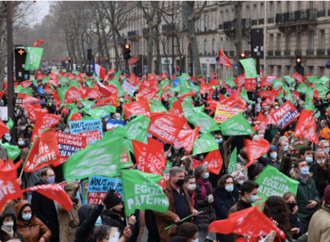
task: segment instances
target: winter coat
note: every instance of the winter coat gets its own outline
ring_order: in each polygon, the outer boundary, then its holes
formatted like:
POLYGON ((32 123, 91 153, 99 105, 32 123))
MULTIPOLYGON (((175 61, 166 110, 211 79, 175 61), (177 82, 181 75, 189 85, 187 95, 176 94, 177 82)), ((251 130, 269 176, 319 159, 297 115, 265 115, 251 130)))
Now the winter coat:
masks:
MULTIPOLYGON (((32 197, 31 204, 35 210, 37 214, 37 216, 52 232, 52 238, 59 238, 59 225, 58 220, 57 213, 54 201, 50 199, 35 191, 32 192, 32 197)), ((35 184, 35 186, 47 184, 42 178, 41 178, 38 183, 35 184)))
POLYGON ((219 220, 226 219, 230 208, 231 208, 237 203, 238 199, 238 189, 235 187, 233 192, 229 192, 226 190, 222 188, 214 188, 213 193, 215 204, 216 220, 219 220))
MULTIPOLYGON (((196 202, 199 209, 199 212, 203 212, 198 215, 198 225, 197 225, 199 229, 204 229, 208 228, 209 224, 215 220, 215 212, 213 207, 213 203, 210 203, 204 199, 201 198, 201 192, 202 186, 200 183, 196 182, 196 191, 195 189, 196 195, 196 202)), ((213 193, 210 191, 208 186, 205 186, 207 194, 207 196, 213 193)), ((208 182, 210 186, 212 185, 208 182)))
POLYGON ((296 213, 294 214, 290 214, 290 223, 292 228, 298 228, 300 229, 299 233, 294 235, 294 236, 292 237, 297 238, 301 236, 305 233, 305 230, 303 226, 302 227, 302 223, 297 214, 296 213))
POLYGON ((321 209, 316 212, 313 216, 310 222, 308 229, 308 242, 328 242, 330 238, 330 209, 329 205, 325 204, 326 205, 323 205, 321 209))
MULTIPOLYGON (((126 226, 126 224, 125 217, 121 217, 120 215, 104 210, 101 215, 102 223, 103 224, 109 225, 111 227, 117 227, 120 234, 120 237, 123 236, 123 232, 126 226)), ((130 224, 129 223, 132 234, 134 234, 135 229, 135 225, 130 224)))
POLYGON ((13 238, 10 238, 10 237, 6 232, 1 229, 0 232, 0 240, 1 242, 5 242, 11 239, 17 239, 21 241, 22 242, 24 242, 24 239, 22 235, 17 231, 17 227, 16 216, 12 211, 11 209, 7 209, 5 212, 3 218, 1 215, 0 218, 0 227, 2 226, 5 218, 8 217, 12 217, 14 221, 14 227, 13 225, 14 234, 13 238))
POLYGON ((248 168, 244 168, 244 166, 248 163, 247 159, 245 159, 239 154, 237 157, 236 167, 236 171, 239 170, 244 174, 245 180, 249 180, 248 173, 248 168))
POLYGON ((25 242, 38 242, 41 237, 44 237, 46 241, 49 241, 52 233, 50 229, 39 219, 38 219, 35 211, 32 207, 32 217, 29 222, 22 219, 22 215, 21 213, 24 207, 31 204, 28 203, 28 201, 22 200, 17 203, 16 207, 17 225, 17 230, 23 237, 25 242))
POLYGON ((301 178, 299 176, 295 169, 292 169, 290 173, 291 177, 299 182, 297 194, 298 215, 302 222, 304 228, 305 228, 306 231, 308 227, 308 224, 313 214, 316 210, 318 206, 316 206, 312 209, 306 207, 309 203, 310 200, 313 200, 319 203, 319 198, 317 189, 313 178, 312 180, 312 174, 310 173, 308 178, 306 182, 301 178))
MULTIPOLYGON (((170 180, 168 180, 163 190, 167 197, 169 202, 169 206, 168 211, 166 214, 155 212, 157 221, 157 225, 159 234, 162 242, 168 242, 170 239, 168 231, 164 229, 174 223, 177 216, 174 201, 170 184, 170 180)), ((191 205, 190 203, 189 196, 185 188, 182 185, 181 189, 185 196, 187 204, 191 214, 194 209, 191 205)))
POLYGON ((79 199, 75 199, 71 202, 73 203, 73 208, 69 211, 67 211, 63 210, 62 206, 59 204, 57 208, 57 212, 60 229, 60 241, 63 242, 73 242, 75 239, 75 234, 77 229, 79 225, 78 211, 82 205, 79 201, 79 199), (71 223, 69 222, 72 221, 71 223))
POLYGON ((277 169, 279 169, 281 164, 281 160, 276 160, 274 163, 271 158, 267 157, 263 157, 263 156, 259 158, 259 163, 260 163, 266 167, 268 165, 275 167, 277 169))
POLYGON ((326 170, 322 170, 318 164, 314 163, 310 168, 310 172, 313 174, 312 178, 314 179, 316 187, 317 187, 319 195, 319 197, 323 197, 325 188, 330 183, 328 183, 330 176, 330 168, 328 165, 326 170))

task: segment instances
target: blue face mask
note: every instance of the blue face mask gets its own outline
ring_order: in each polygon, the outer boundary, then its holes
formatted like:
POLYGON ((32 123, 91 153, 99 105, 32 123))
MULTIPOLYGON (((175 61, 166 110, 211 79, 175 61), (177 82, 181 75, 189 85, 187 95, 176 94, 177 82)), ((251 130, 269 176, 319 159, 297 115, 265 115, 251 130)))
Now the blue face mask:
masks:
POLYGON ((116 118, 117 121, 120 121, 120 118, 116 118))
POLYGON ((313 162, 313 158, 311 157, 306 157, 305 159, 308 164, 311 164, 313 162))
POLYGON ((232 185, 226 185, 225 187, 226 191, 231 192, 234 190, 234 186, 232 185))
POLYGON ((100 216, 99 216, 96 221, 94 225, 94 227, 96 227, 102 225, 102 220, 100 216))
POLYGON ((300 174, 303 176, 307 176, 309 173, 309 167, 305 167, 300 169, 300 174))
POLYGON ((205 172, 203 179, 204 177, 204 179, 208 179, 209 177, 209 172, 205 172))
POLYGON ((22 130, 26 130, 24 129, 27 127, 23 126, 21 128, 22 130))
POLYGON ((48 185, 49 184, 53 184, 55 181, 55 176, 51 176, 47 178, 48 185))
POLYGON ((288 151, 289 145, 288 144, 284 147, 284 151, 288 151))
POLYGON ((249 198, 247 198, 248 200, 251 204, 256 202, 258 198, 258 196, 256 195, 251 195, 251 196, 250 200, 249 198))
POLYGON ((8 133, 7 132, 4 136, 7 138, 10 138, 10 134, 8 133))
POLYGON ((241 186, 244 182, 244 180, 239 180, 238 182, 241 186))
POLYGON ((170 154, 166 157, 171 157, 171 152, 170 154))
POLYGON ((180 150, 180 147, 174 147, 175 150, 180 150))
POLYGON ((276 159, 277 157, 277 153, 272 153, 274 154, 270 154, 270 156, 272 159, 276 159))
POLYGON ((69 133, 69 131, 65 129, 64 132, 65 133, 69 133))
POLYGON ((330 149, 328 148, 323 150, 327 153, 329 153, 330 149))
POLYGON ((219 143, 220 145, 220 140, 219 139, 215 139, 218 145, 219 143))
POLYGON ((223 139, 221 137, 219 140, 219 143, 222 143, 223 141, 223 139))
POLYGON ((27 221, 31 219, 32 215, 31 213, 29 214, 23 214, 22 216, 23 220, 27 221))

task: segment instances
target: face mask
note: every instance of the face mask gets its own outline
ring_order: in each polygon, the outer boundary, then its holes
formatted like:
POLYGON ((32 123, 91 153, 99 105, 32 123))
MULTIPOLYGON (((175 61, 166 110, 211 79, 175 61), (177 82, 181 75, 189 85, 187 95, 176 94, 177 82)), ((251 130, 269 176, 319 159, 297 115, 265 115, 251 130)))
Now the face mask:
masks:
POLYGON ((174 147, 175 150, 180 150, 180 147, 174 147))
POLYGON ((313 158, 311 157, 306 157, 305 159, 308 164, 311 164, 313 162, 313 158))
POLYGON ((264 134, 260 134, 258 135, 262 140, 264 138, 264 134))
POLYGON ((25 128, 27 127, 23 126, 22 125, 21 130, 25 130, 25 128))
POLYGON ((218 139, 216 139, 217 144, 220 144, 220 140, 218 139))
POLYGON ((55 177, 53 176, 51 176, 47 178, 48 185, 49 184, 53 184, 55 181, 55 177))
POLYGON ((192 191, 196 189, 196 184, 190 184, 187 186, 187 190, 192 191))
POLYGON ((234 190, 234 186, 232 185, 226 185, 225 188, 226 191, 231 192, 234 190))
POLYGON ((122 212, 122 208, 121 210, 113 209, 112 210, 113 212, 117 214, 121 214, 122 212))
POLYGON ((222 143, 223 141, 223 139, 221 137, 219 140, 219 143, 222 143))
POLYGON ((29 120, 26 122, 31 123, 31 120, 29 120))
POLYGON ((33 214, 23 214, 22 216, 23 220, 26 220, 27 221, 31 219, 32 215, 33 214))
POLYGON ((203 179, 204 177, 204 179, 208 179, 209 177, 209 172, 205 172, 203 179))
POLYGON ((294 208, 297 204, 295 203, 287 203, 287 204, 289 207, 292 212, 294 208))
POLYGON ((251 196, 250 200, 249 198, 247 198, 248 200, 251 204, 256 202, 258 198, 258 196, 256 195, 251 195, 251 196))
POLYGON ((241 186, 244 182, 244 180, 239 180, 238 182, 241 186))
POLYGON ((249 124, 252 124, 252 121, 248 121, 249 124))
POLYGON ((288 144, 284 147, 284 151, 288 151, 289 145, 288 144))
POLYGON ((166 157, 171 157, 171 154, 172 153, 168 154, 168 156, 166 157))
POLYGON ((324 163, 324 160, 316 160, 317 164, 321 165, 319 164, 324 163))
POLYGON ((277 157, 277 153, 272 153, 274 154, 270 154, 270 156, 272 159, 276 159, 277 157))
POLYGON ((303 176, 307 176, 309 173, 309 167, 305 167, 300 169, 300 174, 303 176))
POLYGON ((280 106, 275 106, 275 110, 277 110, 279 107, 280 106))
POLYGON ((198 237, 197 239, 190 241, 193 242, 198 242, 198 237))
POLYGON ((178 179, 176 183, 177 186, 181 187, 184 183, 184 179, 178 179))
POLYGON ((14 224, 13 222, 9 222, 7 223, 3 223, 4 228, 9 231, 12 231, 14 224))
POLYGON ((5 138, 10 138, 11 137, 9 133, 7 133, 3 136, 5 136, 5 138))
POLYGON ((116 118, 117 121, 120 121, 120 118, 116 118))
POLYGON ((65 133, 69 133, 69 131, 65 129, 64 132, 65 133))
POLYGON ((102 225, 102 220, 100 216, 99 216, 96 221, 94 225, 94 227, 96 227, 102 225))
POLYGON ((24 141, 20 141, 19 140, 18 145, 23 146, 25 144, 24 141))
POLYGON ((83 106, 78 106, 79 109, 83 108, 83 106))
POLYGON ((26 133, 31 134, 32 134, 32 131, 29 131, 26 133))
POLYGON ((327 153, 329 153, 330 149, 328 148, 323 150, 327 153))

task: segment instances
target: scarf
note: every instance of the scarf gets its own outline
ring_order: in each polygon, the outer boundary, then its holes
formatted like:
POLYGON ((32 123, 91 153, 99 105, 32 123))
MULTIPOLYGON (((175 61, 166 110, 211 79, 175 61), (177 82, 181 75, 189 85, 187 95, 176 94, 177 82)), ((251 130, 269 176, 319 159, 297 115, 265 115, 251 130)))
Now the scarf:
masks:
POLYGON ((200 178, 198 178, 197 181, 201 186, 201 199, 204 200, 207 196, 208 195, 206 190, 206 186, 208 186, 209 192, 211 195, 212 193, 212 188, 209 182, 207 181, 205 181, 200 178))
POLYGON ((11 231, 7 230, 4 226, 1 226, 1 230, 5 233, 12 239, 14 236, 14 230, 12 229, 11 231))

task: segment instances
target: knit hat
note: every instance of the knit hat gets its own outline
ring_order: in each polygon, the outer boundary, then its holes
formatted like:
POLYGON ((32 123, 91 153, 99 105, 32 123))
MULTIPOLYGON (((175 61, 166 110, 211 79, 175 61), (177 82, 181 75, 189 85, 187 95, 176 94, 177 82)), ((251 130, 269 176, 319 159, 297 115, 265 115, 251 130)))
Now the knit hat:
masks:
POLYGON ((234 178, 235 181, 242 177, 244 177, 244 174, 241 172, 235 177, 234 178))
POLYGON ((121 203, 122 201, 118 196, 114 194, 114 190, 110 190, 112 191, 109 191, 107 195, 103 201, 104 205, 105 203, 106 209, 114 208, 113 207, 121 203))
POLYGON ((67 191, 72 190, 70 191, 74 190, 74 185, 71 181, 70 183, 65 184, 64 189, 64 191, 67 191))
POLYGON ((277 147, 273 145, 270 145, 269 151, 267 153, 268 157, 270 157, 270 153, 274 151, 276 151, 278 154, 279 151, 277 147))
POLYGON ((325 190, 324 193, 324 200, 326 204, 330 204, 330 185, 328 185, 325 190))

